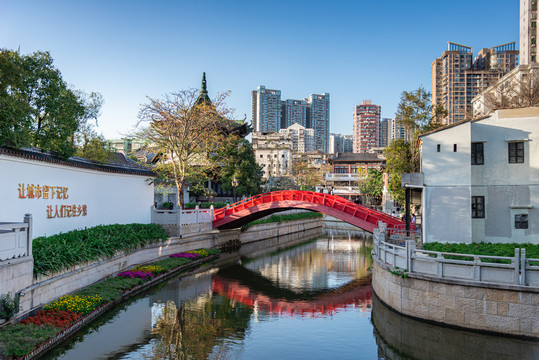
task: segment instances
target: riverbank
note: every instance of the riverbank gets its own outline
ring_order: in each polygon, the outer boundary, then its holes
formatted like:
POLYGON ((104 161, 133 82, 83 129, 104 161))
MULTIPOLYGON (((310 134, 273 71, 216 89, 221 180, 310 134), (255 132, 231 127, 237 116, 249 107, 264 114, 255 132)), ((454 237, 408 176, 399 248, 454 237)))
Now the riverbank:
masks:
POLYGON ((452 254, 438 254, 424 250, 416 249, 414 241, 407 241, 404 247, 384 242, 382 233, 375 231, 373 257, 373 290, 382 302, 397 312, 410 317, 436 323, 442 325, 485 332, 539 339, 539 324, 536 320, 539 316, 539 287, 535 285, 537 270, 518 250, 515 258, 496 257, 496 260, 509 260, 508 264, 483 262, 482 258, 494 257, 477 255, 472 261, 449 259, 452 254))
MULTIPOLYGON (((38 281, 29 288, 25 289, 27 297, 26 302, 30 301, 30 307, 23 313, 19 313, 17 319, 12 319, 13 323, 39 309, 48 302, 42 300, 48 296, 52 298, 52 293, 58 293, 59 289, 63 289, 62 295, 71 293, 87 286, 92 279, 100 278, 97 281, 120 271, 164 257, 176 252, 192 250, 205 247, 219 248, 232 242, 242 244, 240 253, 256 254, 271 246, 277 250, 303 242, 307 238, 314 238, 321 235, 322 224, 321 219, 311 219, 309 220, 299 220, 283 223, 272 223, 256 225, 244 232, 238 230, 214 231, 192 236, 173 237, 162 243, 149 245, 135 251, 119 253, 112 258, 89 264, 80 265, 53 276, 39 276, 38 281), (38 298, 37 294, 49 294, 38 298)), ((118 303, 180 272, 187 270, 187 266, 197 266, 198 263, 191 263, 172 272, 161 275, 150 282, 136 287, 122 295, 120 299, 106 304, 78 321, 67 330, 63 331, 55 338, 46 342, 43 346, 22 358, 27 359, 38 357, 44 352, 58 344, 85 325, 105 312, 118 303)))

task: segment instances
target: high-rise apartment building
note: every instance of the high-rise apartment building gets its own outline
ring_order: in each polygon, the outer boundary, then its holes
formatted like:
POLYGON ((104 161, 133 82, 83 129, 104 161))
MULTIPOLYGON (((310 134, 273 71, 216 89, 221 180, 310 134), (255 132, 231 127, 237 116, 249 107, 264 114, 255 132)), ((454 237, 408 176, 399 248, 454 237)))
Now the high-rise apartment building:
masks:
POLYGON ((478 55, 474 60, 472 47, 449 42, 447 51, 443 52, 441 57, 434 60, 432 64, 432 101, 433 107, 440 104, 447 110, 448 116, 442 120, 446 124, 451 124, 472 117, 472 111, 471 100, 476 96, 518 65, 518 52, 515 48, 515 42, 501 45, 489 49, 485 48, 480 51, 478 55))
POLYGON ((314 150, 318 150, 324 153, 328 153, 330 118, 329 93, 320 94, 311 94, 308 98, 300 100, 289 99, 285 101, 281 101, 281 91, 267 89, 263 86, 258 86, 257 90, 251 92, 251 114, 253 130, 257 132, 277 132, 281 129, 285 129, 296 123, 308 129, 314 129, 314 150))
POLYGON ((353 135, 344 135, 331 133, 329 139, 329 147, 328 154, 347 153, 353 153, 353 135))
POLYGON ((307 127, 307 110, 308 106, 306 100, 298 100, 288 99, 282 102, 282 118, 281 129, 287 128, 291 126, 296 123, 304 127, 307 127))
POLYGON ((397 119, 393 118, 391 119, 387 119, 389 120, 388 127, 388 147, 392 140, 406 139, 406 135, 405 128, 401 125, 397 119))
POLYGON ((389 133, 390 123, 392 119, 386 118, 382 118, 380 122, 379 142, 379 146, 382 147, 387 147, 389 144, 390 140, 389 133))
POLYGON ((537 62, 537 33, 538 9, 537 0, 520 0, 520 64, 525 65, 532 64, 537 62))
POLYGON ((330 117, 330 100, 329 93, 325 93, 321 95, 317 94, 311 94, 307 100, 308 105, 309 103, 307 126, 314 129, 315 141, 315 150, 318 150, 324 153, 328 153, 329 141, 330 117))
POLYGON ((281 99, 281 90, 276 90, 266 89, 265 86, 258 86, 257 90, 251 92, 251 110, 253 130, 259 132, 278 132, 281 127, 282 108, 281 99))
POLYGON ((353 151, 353 135, 343 135, 343 142, 342 153, 352 153, 353 151))
POLYGON ((379 146, 380 128, 381 106, 373 104, 370 100, 366 100, 361 103, 362 104, 355 107, 353 117, 353 152, 356 153, 368 152, 372 148, 379 146))

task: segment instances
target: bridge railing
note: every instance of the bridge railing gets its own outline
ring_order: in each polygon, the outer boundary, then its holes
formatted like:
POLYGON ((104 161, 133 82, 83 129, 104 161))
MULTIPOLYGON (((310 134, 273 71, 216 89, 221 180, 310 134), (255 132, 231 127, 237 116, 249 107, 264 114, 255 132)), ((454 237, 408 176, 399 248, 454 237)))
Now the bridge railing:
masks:
POLYGON ((377 219, 393 225, 403 224, 401 220, 397 218, 378 210, 364 206, 356 204, 340 196, 323 193, 319 193, 307 191, 291 190, 285 190, 283 191, 277 191, 259 194, 254 196, 229 205, 224 208, 215 210, 214 215, 214 220, 216 221, 242 210, 255 205, 275 201, 283 201, 290 200, 305 201, 323 205, 337 209, 352 214, 359 212, 366 217, 370 216, 377 219))
POLYGON ((156 209, 153 205, 151 208, 151 222, 157 224, 172 226, 177 227, 175 232, 177 236, 204 231, 212 229, 212 224, 214 217, 214 212, 213 205, 208 209, 199 209, 198 205, 193 209, 174 209, 170 210, 166 209, 156 209))
POLYGON ((415 240, 404 240, 404 246, 386 241, 386 227, 378 227, 373 234, 374 241, 373 250, 373 256, 383 263, 411 274, 416 274, 441 279, 452 279, 499 284, 539 286, 539 259, 527 258, 525 249, 515 248, 515 257, 508 257, 451 253, 422 250, 417 248, 415 240), (470 258, 468 260, 454 259, 456 257, 470 258))
POLYGON ((32 218, 31 214, 26 214, 23 223, 16 223, 0 222, 0 262, 6 260, 32 255, 32 218))

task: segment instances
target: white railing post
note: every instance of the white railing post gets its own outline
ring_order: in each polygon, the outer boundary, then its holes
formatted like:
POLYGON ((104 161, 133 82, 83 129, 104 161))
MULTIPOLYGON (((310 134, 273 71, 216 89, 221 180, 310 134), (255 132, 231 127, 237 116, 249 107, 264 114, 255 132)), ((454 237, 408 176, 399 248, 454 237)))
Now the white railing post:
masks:
POLYGON ((199 206, 198 203, 195 207, 196 211, 195 215, 196 217, 196 227, 198 231, 199 232, 200 232, 199 217, 200 209, 199 211, 199 206))
POLYGON ((26 213, 24 219, 24 223, 28 223, 27 234, 27 240, 26 238, 27 246, 26 255, 28 256, 32 256, 32 251, 33 231, 33 221, 32 216, 30 213, 26 213))
POLYGON ((405 242, 406 250, 406 255, 407 271, 410 272, 412 271, 412 254, 416 247, 416 244, 414 240, 408 240, 405 242))
POLYGON ((520 275, 520 266, 521 268, 520 261, 520 250, 519 248, 515 248, 515 254, 512 265, 514 266, 514 284, 521 284, 520 275))
POLYGON ((521 264, 521 270, 520 285, 526 285, 527 281, 526 276, 527 278, 526 265, 526 249, 522 247, 521 252, 520 262, 521 264))
POLYGON ((480 281, 481 279, 481 262, 479 257, 478 256, 474 256, 473 271, 473 280, 476 281, 480 281))
POLYGON ((183 210, 182 207, 178 206, 177 209, 176 218, 177 232, 177 236, 181 237, 182 235, 182 214, 183 210))
POLYGON ((439 253, 437 253, 437 276, 441 278, 443 277, 443 263, 441 260, 445 259, 444 258, 443 254, 439 253))
POLYGON ((210 206, 210 230, 213 229, 214 212, 214 206, 212 203, 210 206))

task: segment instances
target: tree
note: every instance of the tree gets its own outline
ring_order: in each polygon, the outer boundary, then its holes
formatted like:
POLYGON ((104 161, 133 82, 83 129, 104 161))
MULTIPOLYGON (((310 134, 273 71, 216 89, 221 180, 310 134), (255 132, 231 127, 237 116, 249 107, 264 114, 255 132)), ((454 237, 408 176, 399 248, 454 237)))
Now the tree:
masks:
POLYGON ((96 133, 92 128, 86 127, 78 133, 78 144, 75 155, 90 160, 101 163, 109 163, 113 158, 114 151, 111 146, 109 141, 106 140, 103 136, 96 133))
POLYGON ((381 202, 383 190, 383 185, 382 172, 377 169, 372 168, 368 170, 367 175, 364 179, 359 182, 359 190, 363 197, 363 204, 367 204, 372 205, 377 204, 378 206, 381 202))
POLYGON ((235 195, 254 195, 260 193, 262 168, 256 162, 254 152, 250 143, 245 139, 240 136, 230 134, 221 145, 218 152, 214 156, 214 161, 219 169, 219 177, 221 181, 222 190, 229 191, 233 190, 232 182, 235 177, 238 184, 235 190, 235 195))
POLYGON ((401 184, 401 174, 406 173, 417 172, 419 169, 417 163, 413 161, 411 147, 412 149, 412 144, 402 139, 396 139, 398 140, 393 140, 384 152, 386 159, 386 168, 389 174, 389 185, 388 183, 389 190, 395 200, 399 201, 400 203, 404 203, 405 194, 401 184))
POLYGON ((539 74, 534 67, 521 67, 517 73, 510 77, 504 77, 482 94, 483 111, 475 115, 478 117, 486 115, 491 112, 498 109, 506 109, 519 108, 539 105, 539 74))
POLYGON ((150 150, 161 155, 162 161, 156 169, 158 175, 161 180, 175 185, 178 195, 178 206, 184 206, 183 191, 190 177, 204 173, 209 173, 212 165, 207 157, 209 153, 217 151, 224 135, 222 130, 225 117, 230 111, 224 107, 225 93, 212 103, 204 100, 202 91, 199 97, 197 89, 188 89, 165 95, 162 99, 149 98, 148 104, 143 104, 139 113, 139 123, 147 122, 149 126, 139 132, 137 137, 145 139, 149 145, 150 150))
POLYGON ((295 183, 297 189, 301 190, 314 191, 315 187, 325 183, 326 166, 313 164, 312 159, 305 153, 301 153, 293 156, 291 176, 295 183))
POLYGON ((413 91, 403 91, 397 111, 396 117, 400 124, 402 124, 407 134, 407 140, 394 140, 386 149, 384 153, 386 158, 387 170, 390 176, 389 190, 394 198, 399 201, 403 201, 404 197, 404 192, 401 188, 400 173, 416 172, 420 170, 420 154, 418 145, 418 137, 422 134, 434 130, 442 125, 442 119, 447 116, 447 111, 440 105, 433 107, 431 103, 431 94, 421 87, 413 91))
POLYGON ((82 92, 71 89, 62 78, 61 74, 53 65, 53 60, 48 52, 36 52, 30 55, 21 55, 17 52, 1 48, 0 53, 0 146, 25 147, 34 146, 46 151, 51 151, 63 158, 68 158, 76 152, 76 134, 92 118, 97 118, 103 100, 99 94, 93 93, 88 96, 82 92))

